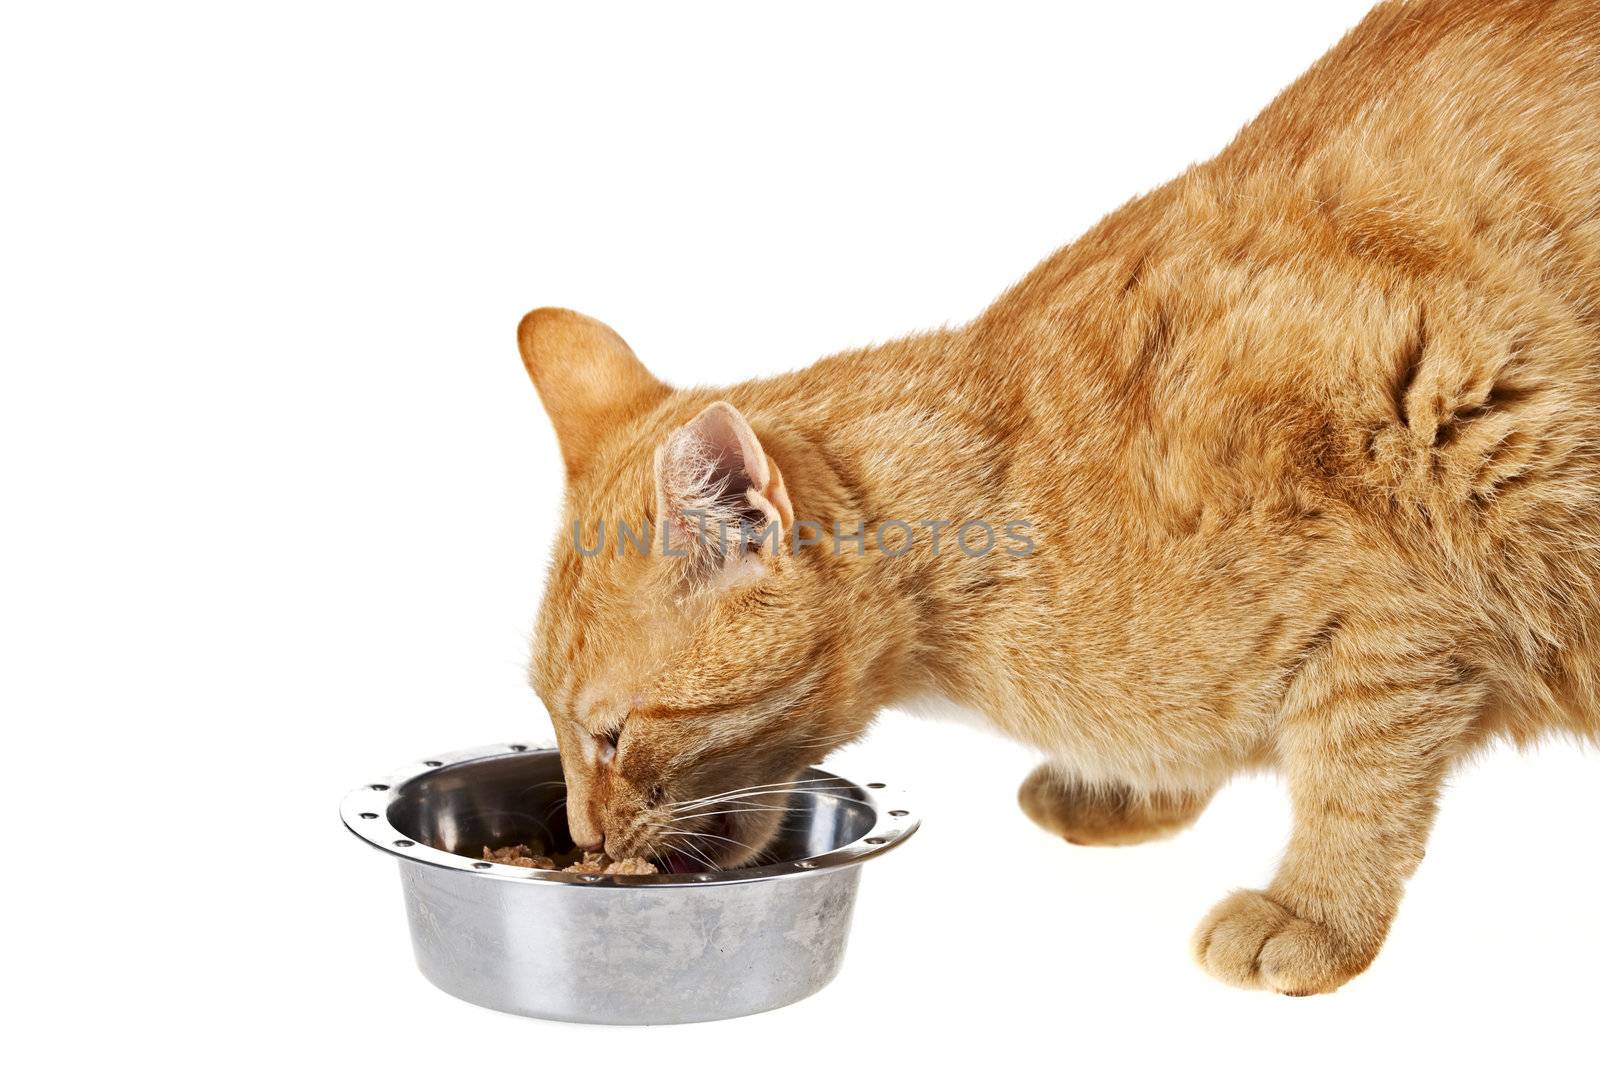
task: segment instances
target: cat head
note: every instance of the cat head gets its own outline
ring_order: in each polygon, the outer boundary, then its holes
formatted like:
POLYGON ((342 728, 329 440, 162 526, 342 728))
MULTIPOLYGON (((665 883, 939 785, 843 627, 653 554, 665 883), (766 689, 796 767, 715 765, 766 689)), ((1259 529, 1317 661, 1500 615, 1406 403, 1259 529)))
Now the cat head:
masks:
POLYGON ((537 625, 529 677, 554 722, 568 791, 567 816, 574 843, 618 857, 641 856, 679 868, 710 863, 724 868, 757 861, 778 830, 785 794, 778 791, 831 749, 863 733, 875 707, 866 672, 849 656, 849 620, 841 620, 841 599, 852 586, 849 563, 824 552, 792 551, 788 541, 799 507, 820 518, 839 498, 825 476, 788 478, 817 464, 801 439, 746 415, 710 391, 675 391, 652 377, 617 334, 593 319, 562 309, 542 309, 526 315, 518 331, 523 360, 556 431, 566 472, 565 513, 537 625))

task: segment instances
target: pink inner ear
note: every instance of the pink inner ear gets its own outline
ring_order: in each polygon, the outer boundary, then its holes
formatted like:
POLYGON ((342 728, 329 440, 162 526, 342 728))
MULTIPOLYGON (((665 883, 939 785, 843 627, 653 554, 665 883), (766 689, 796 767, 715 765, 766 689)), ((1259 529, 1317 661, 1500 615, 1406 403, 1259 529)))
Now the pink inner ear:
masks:
POLYGON ((691 509, 716 513, 719 501, 708 499, 708 493, 721 493, 720 506, 737 509, 754 509, 781 531, 792 526, 793 511, 780 473, 768 458, 757 436, 740 413, 727 402, 717 401, 672 435, 657 454, 658 504, 662 518, 689 536, 699 525, 686 518, 691 509))
POLYGON ((718 401, 710 406, 693 420, 686 429, 700 438, 712 454, 720 456, 730 473, 735 465, 740 465, 753 488, 759 493, 765 494, 770 475, 766 455, 754 433, 739 413, 726 402, 718 401))

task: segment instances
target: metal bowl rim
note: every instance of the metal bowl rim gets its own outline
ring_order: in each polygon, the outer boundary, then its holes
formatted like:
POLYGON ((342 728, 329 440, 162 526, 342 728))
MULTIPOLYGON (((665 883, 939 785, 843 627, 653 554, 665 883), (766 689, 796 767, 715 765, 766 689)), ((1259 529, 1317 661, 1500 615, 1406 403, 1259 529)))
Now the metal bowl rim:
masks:
MULTIPOLYGON (((530 742, 489 745, 453 751, 409 764, 388 775, 373 778, 347 793, 340 807, 341 818, 348 830, 366 843, 401 860, 454 870, 466 875, 519 883, 591 888, 653 888, 718 885, 810 876, 863 862, 896 848, 920 828, 920 819, 908 809, 901 790, 876 781, 863 785, 843 776, 833 775, 868 798, 849 800, 869 806, 875 818, 871 828, 855 840, 826 853, 796 860, 719 872, 635 876, 578 874, 517 867, 495 863, 483 868, 484 861, 438 849, 405 836, 389 821, 389 799, 374 804, 375 796, 391 797, 402 787, 419 778, 458 764, 557 750, 555 744, 530 742)), ((833 774, 821 768, 810 767, 805 773, 833 774)))

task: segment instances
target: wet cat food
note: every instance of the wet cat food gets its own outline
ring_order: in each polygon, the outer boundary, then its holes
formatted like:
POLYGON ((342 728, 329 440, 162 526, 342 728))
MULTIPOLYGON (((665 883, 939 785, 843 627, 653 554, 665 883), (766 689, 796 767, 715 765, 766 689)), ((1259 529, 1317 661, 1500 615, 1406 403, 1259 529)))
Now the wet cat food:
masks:
MULTIPOLYGON (((627 858, 611 861, 602 853, 575 853, 561 857, 561 870, 571 873, 614 875, 649 875, 659 873, 651 862, 636 858, 627 858)), ((524 843, 493 849, 485 845, 482 850, 483 860, 521 867, 556 871, 558 861, 537 851, 524 843)))

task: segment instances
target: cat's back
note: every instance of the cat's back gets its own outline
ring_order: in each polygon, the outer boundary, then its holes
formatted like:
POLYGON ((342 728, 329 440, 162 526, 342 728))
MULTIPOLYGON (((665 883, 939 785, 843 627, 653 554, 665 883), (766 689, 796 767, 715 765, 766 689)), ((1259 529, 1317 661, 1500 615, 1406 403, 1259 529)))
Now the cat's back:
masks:
POLYGON ((1419 0, 1381 5, 1249 125, 1221 155, 1123 207, 1037 268, 974 324, 981 348, 1019 367, 1027 403, 1081 431, 1130 443, 1160 441, 1155 465, 1190 457, 1203 497, 1243 464, 1261 481, 1325 474, 1341 486, 1363 485, 1384 502, 1405 497, 1422 506, 1481 506, 1548 474, 1574 474, 1600 429, 1600 4, 1592 0, 1419 0))
POLYGON ((1305 203, 1345 241, 1345 250, 1421 274, 1487 253, 1525 265, 1591 316, 1600 316, 1600 29, 1600 4, 1590 0, 1418 0, 1383 4, 1246 127, 1229 147, 1202 170, 1218 192, 1276 201, 1286 213, 1305 203))
POLYGON ((1592 190, 1600 185, 1592 166, 1600 139, 1595 117, 1600 97, 1600 7, 1591 0, 1407 0, 1382 4, 1247 126, 1216 162, 1236 175, 1326 166, 1344 152, 1369 152, 1371 165, 1399 164, 1408 158, 1428 160, 1433 182, 1466 176, 1486 164, 1524 164, 1592 190))
MULTIPOLYGON (((1176 367, 1188 382, 1196 369, 1180 350, 1185 333, 1238 318, 1241 307, 1264 325, 1289 326, 1297 316, 1365 328, 1363 306, 1377 302, 1407 314, 1428 295, 1464 288, 1527 307, 1549 297, 1552 313, 1600 334, 1600 5, 1594 0, 1417 0, 1382 4, 1247 126, 1220 155, 1108 216, 1080 239, 1048 259, 992 307, 977 326, 992 350, 1021 350, 1034 359, 1056 353, 1089 365, 1077 369, 1127 395, 1176 367)), ((1235 337, 1241 350, 1226 368, 1274 376, 1285 360, 1269 338, 1235 337)), ((1295 366, 1290 377, 1303 381, 1307 368, 1295 366)))
MULTIPOLYGON (((1600 4, 1590 0, 1420 0, 1382 5, 1193 177, 1168 225, 1185 212, 1211 218, 1213 262, 1220 246, 1234 240, 1262 265, 1258 277, 1282 283, 1273 313, 1285 333, 1306 332, 1303 356, 1265 343, 1262 364, 1289 362, 1313 395, 1332 399, 1327 428, 1338 436, 1339 474, 1378 487, 1381 501, 1407 501, 1432 512, 1548 523, 1556 512, 1585 513, 1594 501, 1595 469, 1589 443, 1600 430, 1600 4)), ((1239 292, 1242 307, 1260 295, 1239 292)))
POLYGON ((1576 694, 1600 688, 1600 331, 1600 4, 1592 0, 1424 2, 1383 5, 1241 133, 1224 153, 1115 213, 1035 270, 973 326, 989 374, 1024 384, 1015 393, 1031 425, 1048 428, 1022 472, 1046 496, 1067 471, 1086 470, 1080 511, 1113 509, 1164 542, 1153 559, 1177 560, 1233 551, 1269 570, 1286 560, 1276 587, 1306 591, 1315 568, 1327 596, 1440 619, 1443 640, 1471 647, 1542 693, 1522 701, 1595 730, 1596 716, 1576 694))

